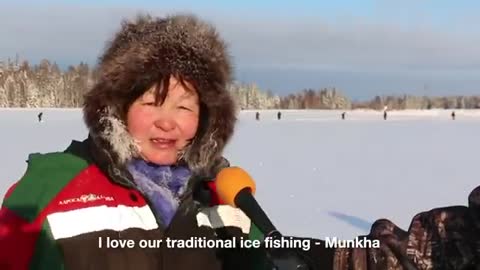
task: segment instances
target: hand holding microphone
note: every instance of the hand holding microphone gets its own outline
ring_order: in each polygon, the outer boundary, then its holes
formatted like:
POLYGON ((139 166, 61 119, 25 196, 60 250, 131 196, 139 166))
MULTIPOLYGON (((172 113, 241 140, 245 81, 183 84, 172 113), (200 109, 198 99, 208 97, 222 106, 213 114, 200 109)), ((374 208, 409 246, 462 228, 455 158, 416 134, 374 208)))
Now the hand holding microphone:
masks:
MULTIPOLYGON (((280 239, 284 236, 277 230, 253 196, 256 189, 255 183, 248 173, 238 167, 229 167, 221 170, 217 175, 215 182, 216 189, 218 197, 225 203, 242 210, 258 228, 264 234, 265 238, 280 239)), ((278 270, 314 270, 307 255, 298 251, 277 249, 267 249, 271 260, 278 270)))

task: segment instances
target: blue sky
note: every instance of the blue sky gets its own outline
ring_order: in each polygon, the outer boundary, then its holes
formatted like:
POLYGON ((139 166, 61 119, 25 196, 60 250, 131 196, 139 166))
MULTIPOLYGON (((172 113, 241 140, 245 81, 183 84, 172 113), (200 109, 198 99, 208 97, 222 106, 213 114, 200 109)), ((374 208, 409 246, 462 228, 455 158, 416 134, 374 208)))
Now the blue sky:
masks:
POLYGON ((13 58, 16 53, 34 63, 46 58, 66 66, 84 61, 94 65, 106 42, 118 28, 121 19, 132 17, 139 11, 148 12, 157 16, 178 12, 189 12, 197 14, 215 24, 229 44, 234 61, 236 78, 243 82, 255 82, 261 87, 283 95, 306 88, 336 87, 355 99, 364 99, 376 95, 404 93, 422 95, 459 95, 480 94, 480 20, 477 15, 480 10, 480 1, 412 0, 288 1, 219 1, 156 1, 144 0, 132 1, 122 0, 18 1, 14 4, 0 0, 2 15, 0 21, 0 59, 13 58))

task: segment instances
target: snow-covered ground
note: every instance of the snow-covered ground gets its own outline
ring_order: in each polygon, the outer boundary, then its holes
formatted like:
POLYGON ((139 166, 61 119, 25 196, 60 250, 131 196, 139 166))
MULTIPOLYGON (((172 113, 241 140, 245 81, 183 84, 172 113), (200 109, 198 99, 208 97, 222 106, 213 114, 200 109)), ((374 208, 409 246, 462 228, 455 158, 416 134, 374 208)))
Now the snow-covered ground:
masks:
MULTIPOLYGON (((478 163, 480 124, 480 110, 456 110, 456 121, 451 120, 450 110, 409 111, 391 111, 387 121, 383 121, 383 113, 379 111, 347 111, 345 122, 340 117, 342 111, 282 111, 282 120, 276 120, 276 111, 260 111, 260 121, 255 120, 255 111, 242 111, 234 137, 226 149, 225 155, 233 165, 244 167, 257 182, 257 198, 276 226, 285 234, 322 238, 336 236, 343 239, 351 239, 357 235, 367 233, 372 222, 379 218, 388 218, 404 229, 408 229, 409 223, 414 214, 437 207, 452 205, 466 205, 469 192, 480 183, 478 172, 478 163)), ((0 191, 2 195, 13 182, 21 177, 26 167, 25 161, 29 153, 63 150, 72 139, 82 140, 86 137, 87 131, 82 121, 81 111, 76 109, 42 109, 44 122, 39 124, 37 116, 41 109, 0 109, 0 150, 0 191)))

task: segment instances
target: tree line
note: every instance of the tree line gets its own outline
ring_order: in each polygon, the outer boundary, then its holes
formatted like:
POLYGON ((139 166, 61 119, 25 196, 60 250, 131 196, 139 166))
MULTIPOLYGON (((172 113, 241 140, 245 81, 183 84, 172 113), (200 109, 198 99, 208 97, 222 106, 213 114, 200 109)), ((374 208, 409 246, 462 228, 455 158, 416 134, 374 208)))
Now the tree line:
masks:
MULTIPOLYGON (((43 60, 37 65, 32 66, 26 61, 12 61, 10 59, 6 62, 0 62, 0 107, 57 107, 62 108, 73 107, 81 107, 83 103, 83 96, 94 84, 98 77, 96 70, 91 68, 85 63, 69 67, 65 70, 61 70, 58 65, 47 60, 43 60)), ((353 101, 339 90, 334 88, 306 89, 301 90, 296 93, 285 96, 274 95, 270 90, 264 91, 254 84, 247 84, 235 82, 229 85, 229 89, 238 105, 242 109, 339 109, 343 110, 356 109, 369 109, 382 110, 386 105, 390 109, 431 109, 435 108, 452 109, 467 109, 480 108, 480 96, 460 96, 438 97, 405 95, 401 96, 377 96, 368 101, 353 101)))

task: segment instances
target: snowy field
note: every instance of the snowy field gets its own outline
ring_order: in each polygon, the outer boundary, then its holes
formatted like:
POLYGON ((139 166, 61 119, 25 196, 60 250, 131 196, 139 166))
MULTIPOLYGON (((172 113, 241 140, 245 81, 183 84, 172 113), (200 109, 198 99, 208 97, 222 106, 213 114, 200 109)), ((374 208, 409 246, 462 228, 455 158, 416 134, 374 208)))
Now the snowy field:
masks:
MULTIPOLYGON (((480 124, 480 110, 456 110, 456 121, 450 118, 451 111, 438 110, 422 111, 390 111, 388 120, 384 122, 382 111, 347 111, 346 121, 340 119, 341 111, 313 111, 283 111, 282 120, 276 120, 276 111, 260 111, 260 121, 255 120, 255 111, 241 111, 236 133, 226 150, 225 155, 233 165, 244 167, 257 182, 257 198, 274 223, 284 234, 322 238, 336 236, 343 239, 350 239, 358 235, 367 233, 372 222, 379 218, 388 218, 404 229, 408 229, 411 218, 418 212, 442 206, 457 205, 466 205, 469 192, 480 184, 478 173, 478 164, 480 124)), ((0 191, 2 197, 8 186, 21 177, 26 167, 25 161, 29 153, 62 150, 68 145, 71 139, 82 140, 87 134, 80 110, 58 109, 43 110, 44 123, 37 123, 38 109, 0 109, 1 148, 3 152, 0 156, 0 191)))

